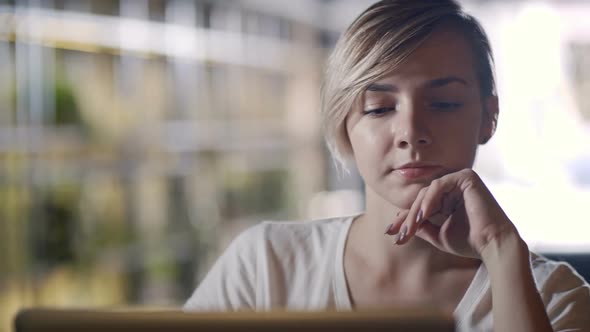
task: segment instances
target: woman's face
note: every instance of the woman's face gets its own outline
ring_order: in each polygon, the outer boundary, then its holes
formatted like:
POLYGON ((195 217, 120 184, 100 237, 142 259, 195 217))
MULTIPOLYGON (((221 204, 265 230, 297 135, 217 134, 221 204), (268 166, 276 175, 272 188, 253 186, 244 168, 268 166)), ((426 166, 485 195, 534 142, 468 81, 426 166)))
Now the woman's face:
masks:
POLYGON ((346 126, 358 168, 368 188, 399 208, 409 209, 421 188, 428 186, 433 179, 464 168, 472 167, 478 144, 490 136, 492 132, 491 116, 484 116, 484 110, 490 114, 497 111, 497 100, 492 97, 482 103, 471 48, 460 32, 450 29, 438 29, 390 75, 370 86, 365 93, 361 109, 353 109, 347 117, 346 126))

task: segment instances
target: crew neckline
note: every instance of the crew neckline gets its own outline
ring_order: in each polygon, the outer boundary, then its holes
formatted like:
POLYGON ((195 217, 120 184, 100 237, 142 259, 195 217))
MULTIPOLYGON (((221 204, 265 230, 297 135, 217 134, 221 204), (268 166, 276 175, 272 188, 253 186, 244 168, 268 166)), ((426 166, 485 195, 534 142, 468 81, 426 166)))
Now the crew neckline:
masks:
MULTIPOLYGON (((344 250, 351 227, 353 221, 358 215, 346 217, 339 236, 334 263, 334 293, 336 308, 339 311, 352 311, 352 306, 344 269, 344 250)), ((484 291, 487 287, 487 272, 482 262, 478 268, 475 274, 453 313, 455 317, 457 326, 462 322, 461 317, 465 317, 464 313, 470 311, 477 302, 485 293, 484 291)))
POLYGON ((336 250, 336 256, 334 262, 334 293, 336 305, 336 310, 341 311, 351 311, 352 307, 344 270, 344 251, 350 229, 353 221, 358 215, 353 215, 345 219, 344 227, 341 229, 336 250))

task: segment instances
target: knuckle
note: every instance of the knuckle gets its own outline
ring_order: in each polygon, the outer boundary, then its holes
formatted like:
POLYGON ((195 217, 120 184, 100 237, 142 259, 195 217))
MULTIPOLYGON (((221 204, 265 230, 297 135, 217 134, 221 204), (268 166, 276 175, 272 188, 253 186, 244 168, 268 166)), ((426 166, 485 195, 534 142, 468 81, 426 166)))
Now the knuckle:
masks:
POLYGON ((479 175, 473 170, 471 169, 466 169, 463 171, 464 177, 465 179, 472 184, 477 182, 480 181, 479 175))
POLYGON ((420 197, 423 197, 426 193, 428 189, 428 187, 423 187, 425 188, 421 188, 418 193, 419 198, 420 197))
POLYGON ((432 180, 430 186, 434 188, 432 189, 436 189, 440 188, 441 184, 441 180, 439 178, 432 180))

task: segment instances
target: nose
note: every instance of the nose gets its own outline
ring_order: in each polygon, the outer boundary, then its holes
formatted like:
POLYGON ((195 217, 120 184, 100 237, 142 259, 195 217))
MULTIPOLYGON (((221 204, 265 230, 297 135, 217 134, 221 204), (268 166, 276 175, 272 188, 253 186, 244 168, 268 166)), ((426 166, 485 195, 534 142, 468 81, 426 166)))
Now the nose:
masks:
POLYGON ((393 123, 394 142, 396 147, 404 149, 412 147, 415 148, 426 147, 432 144, 432 137, 428 129, 427 120, 421 111, 409 105, 404 113, 403 109, 393 123))

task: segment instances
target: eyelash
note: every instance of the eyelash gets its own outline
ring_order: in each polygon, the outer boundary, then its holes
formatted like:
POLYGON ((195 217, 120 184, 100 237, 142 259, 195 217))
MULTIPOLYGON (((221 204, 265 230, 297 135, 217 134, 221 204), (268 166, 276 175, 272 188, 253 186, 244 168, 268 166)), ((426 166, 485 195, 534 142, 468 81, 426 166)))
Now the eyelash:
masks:
POLYGON ((395 111, 395 108, 381 107, 383 108, 379 108, 366 110, 363 111, 363 115, 367 115, 371 116, 376 117, 382 116, 391 111, 395 111))
POLYGON ((463 106, 463 104, 462 103, 450 102, 434 102, 430 104, 431 107, 436 108, 441 111, 451 111, 459 108, 463 106))
MULTIPOLYGON (((435 108, 440 111, 451 111, 462 107, 463 105, 462 103, 452 102, 432 102, 429 107, 435 108)), ((395 108, 387 107, 383 107, 381 108, 371 109, 363 111, 363 115, 367 115, 371 116, 376 117, 382 116, 391 111, 395 111, 395 108)))

